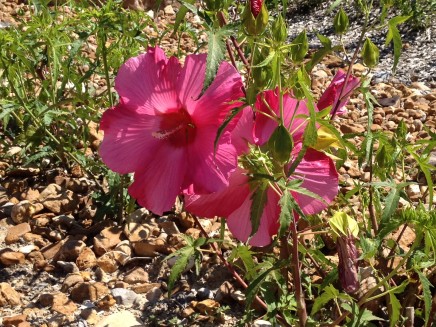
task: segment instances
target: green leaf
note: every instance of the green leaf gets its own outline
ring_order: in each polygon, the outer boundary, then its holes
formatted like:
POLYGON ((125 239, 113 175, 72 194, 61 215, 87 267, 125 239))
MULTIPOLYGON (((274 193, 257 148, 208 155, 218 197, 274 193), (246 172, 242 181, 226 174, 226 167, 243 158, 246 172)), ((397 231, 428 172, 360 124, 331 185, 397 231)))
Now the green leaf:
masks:
POLYGON ((255 275, 256 271, 256 265, 253 259, 254 252, 249 250, 249 247, 245 245, 238 245, 237 247, 233 249, 230 256, 229 257, 229 261, 238 260, 238 259, 242 260, 243 263, 246 271, 246 275, 245 277, 249 280, 253 279, 255 275))
POLYGON ((358 237, 359 229, 357 221, 355 220, 344 212, 337 211, 329 221, 329 224, 332 229, 334 236, 339 237, 353 235, 354 237, 358 237))
POLYGON ((177 255, 178 257, 177 261, 176 262, 171 269, 168 282, 168 293, 170 294, 172 290, 177 279, 179 279, 181 275, 187 266, 191 257, 194 253, 194 251, 195 251, 193 247, 185 247, 178 251, 172 255, 167 257, 166 259, 170 259, 169 258, 177 255))
POLYGON ((192 4, 193 6, 195 4, 195 0, 186 0, 181 2, 183 2, 183 3, 176 15, 176 18, 173 30, 173 34, 175 34, 177 31, 180 25, 183 21, 186 15, 189 11, 190 10, 195 9, 193 10, 194 14, 197 10, 196 7, 192 8, 192 4))
POLYGON ((432 285, 425 275, 420 271, 416 271, 418 274, 421 283, 423 288, 423 292, 425 308, 424 313, 425 311, 425 324, 427 325, 428 322, 430 318, 430 312, 432 304, 432 294, 430 288, 432 285))
POLYGON ((315 299, 312 309, 311 314, 312 315, 316 314, 319 310, 325 306, 328 302, 332 300, 337 299, 340 293, 334 286, 330 284, 326 287, 325 288, 323 293, 315 299))
POLYGON ((279 233, 279 237, 283 236, 289 229, 290 224, 293 220, 293 210, 294 208, 293 203, 291 200, 291 193, 286 189, 285 189, 281 198, 280 199, 279 204, 281 208, 279 219, 280 225, 279 233))
POLYGON ((250 237, 254 235, 257 232, 260 225, 260 220, 262 216, 267 200, 268 182, 264 180, 261 180, 255 184, 257 184, 255 189, 251 196, 251 200, 252 202, 250 210, 250 217, 252 230, 250 234, 250 237))
POLYGON ((260 63, 256 65, 252 66, 252 68, 257 68, 266 66, 273 60, 276 55, 276 51, 275 50, 271 50, 271 51, 265 59, 260 63))
POLYGON ((389 294, 389 298, 391 310, 391 314, 389 318, 390 318, 389 325, 390 327, 394 327, 398 321, 400 316, 401 304, 393 293, 390 292, 389 294))
POLYGON ((224 39, 228 32, 223 28, 222 29, 214 30, 207 31, 208 41, 208 48, 206 64, 206 74, 203 86, 202 93, 204 93, 214 79, 218 70, 219 66, 221 62, 224 58, 226 49, 224 39))
POLYGON ((316 112, 314 104, 314 100, 311 92, 309 88, 307 82, 306 84, 307 74, 303 67, 298 72, 298 80, 300 84, 302 90, 307 100, 307 106, 309 110, 309 120, 304 132, 303 137, 303 145, 310 147, 316 144, 317 140, 316 117, 316 112))

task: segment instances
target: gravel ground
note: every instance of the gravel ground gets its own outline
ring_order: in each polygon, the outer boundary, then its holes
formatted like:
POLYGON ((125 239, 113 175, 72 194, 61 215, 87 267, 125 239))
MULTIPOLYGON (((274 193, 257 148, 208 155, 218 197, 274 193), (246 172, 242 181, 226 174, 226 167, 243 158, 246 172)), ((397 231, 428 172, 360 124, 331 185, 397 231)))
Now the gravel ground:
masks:
MULTIPOLYGON (((399 63, 395 75, 392 71, 393 61, 393 50, 391 45, 385 46, 384 44, 387 32, 386 28, 368 34, 372 40, 380 49, 380 63, 374 72, 374 77, 376 82, 400 82, 406 84, 416 81, 422 81, 428 83, 430 87, 436 87, 436 45, 435 41, 436 35, 436 24, 434 23, 424 30, 417 31, 412 29, 406 24, 398 25, 403 43, 403 48, 399 63)), ((311 8, 307 8, 303 11, 295 9, 291 9, 288 15, 287 20, 289 27, 288 31, 291 39, 298 35, 303 29, 307 29, 310 46, 315 48, 320 46, 320 43, 316 36, 317 33, 327 36, 333 41, 333 44, 339 44, 339 37, 334 34, 333 25, 333 18, 336 13, 336 9, 330 12, 329 9, 333 1, 325 1, 311 8)), ((346 46, 348 53, 352 54, 356 46, 362 28, 362 24, 363 19, 357 13, 351 5, 347 5, 343 8, 349 16, 350 24, 349 30, 343 37, 343 41, 346 46)), ((374 11, 371 21, 375 21, 380 12, 374 11)))

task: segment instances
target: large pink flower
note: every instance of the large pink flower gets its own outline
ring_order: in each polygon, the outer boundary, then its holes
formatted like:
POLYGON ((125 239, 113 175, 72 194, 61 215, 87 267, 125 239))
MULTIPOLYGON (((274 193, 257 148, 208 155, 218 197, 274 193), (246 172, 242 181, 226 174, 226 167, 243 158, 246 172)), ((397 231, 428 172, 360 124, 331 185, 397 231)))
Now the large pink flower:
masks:
POLYGON ((120 97, 119 104, 103 113, 100 129, 104 130, 104 138, 100 148, 100 155, 109 168, 122 174, 134 172, 134 182, 129 188, 129 192, 143 206, 158 214, 170 209, 174 203, 176 196, 184 190, 198 194, 216 192, 227 186, 229 177, 237 165, 237 154, 230 137, 231 126, 221 137, 214 157, 214 140, 219 127, 231 109, 240 104, 236 101, 243 96, 241 77, 231 65, 225 62, 220 65, 215 79, 205 92, 201 93, 205 76, 206 54, 187 56, 183 68, 176 57, 167 58, 160 48, 148 48, 147 53, 130 59, 121 67, 115 81, 115 87, 120 97))
POLYGON ((347 73, 339 69, 332 81, 320 98, 317 105, 318 109, 322 110, 330 106, 331 106, 333 111, 337 105, 336 114, 343 114, 345 111, 344 107, 349 100, 351 94, 360 84, 359 78, 350 75, 342 97, 340 98, 340 94, 345 81, 347 73))
MULTIPOLYGON (((249 176, 251 172, 244 168, 239 168, 231 175, 229 187, 221 191, 207 195, 192 195, 186 197, 186 209, 195 214, 206 217, 221 216, 227 218, 228 227, 235 237, 244 242, 248 240, 252 230, 250 215, 253 190, 249 183, 249 176)), ((299 165, 290 179, 299 179, 303 181, 301 187, 319 195, 324 201, 292 191, 293 196, 305 214, 315 214, 326 208, 336 195, 338 188, 338 176, 333 161, 323 153, 313 149, 308 149, 299 165)), ((233 139, 238 141, 238 131, 251 131, 254 123, 254 137, 248 137, 244 135, 242 139, 260 145, 265 144, 277 125, 272 119, 266 119, 258 111, 272 110, 278 114, 278 97, 275 91, 268 91, 258 97, 264 97, 267 101, 269 109, 262 100, 257 102, 255 106, 257 113, 255 121, 242 118, 248 117, 245 112, 234 131, 233 139)), ((278 233, 279 225, 278 219, 280 214, 279 195, 271 187, 267 191, 267 201, 262 214, 258 230, 249 241, 252 246, 264 246, 270 244, 272 236, 278 233)), ((293 99, 288 95, 284 96, 285 123, 290 124, 290 128, 295 144, 291 157, 296 158, 301 149, 301 133, 300 129, 304 129, 303 118, 296 117, 296 115, 309 115, 305 102, 293 99)))

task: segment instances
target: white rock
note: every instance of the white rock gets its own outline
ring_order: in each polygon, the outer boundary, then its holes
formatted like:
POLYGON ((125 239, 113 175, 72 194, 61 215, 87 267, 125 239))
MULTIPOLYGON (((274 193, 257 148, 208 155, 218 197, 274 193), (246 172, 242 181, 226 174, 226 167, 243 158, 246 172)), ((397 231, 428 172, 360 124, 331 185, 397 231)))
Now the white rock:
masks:
POLYGON ((128 289, 122 288, 115 288, 111 290, 112 295, 117 302, 117 304, 125 305, 123 306, 128 307, 133 307, 138 298, 138 295, 133 291, 128 289))
POLYGON ((126 311, 120 311, 104 318, 95 325, 95 327, 108 327, 106 326, 115 327, 138 327, 145 326, 139 319, 134 316, 132 312, 126 311))

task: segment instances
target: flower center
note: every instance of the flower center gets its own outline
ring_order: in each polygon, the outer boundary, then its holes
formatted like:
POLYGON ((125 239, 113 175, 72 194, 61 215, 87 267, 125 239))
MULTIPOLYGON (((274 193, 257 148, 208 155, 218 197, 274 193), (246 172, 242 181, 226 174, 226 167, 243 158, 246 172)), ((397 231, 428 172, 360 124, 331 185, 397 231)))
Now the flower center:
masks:
POLYGON ((174 146, 177 147, 185 146, 193 142, 195 138, 196 132, 196 127, 192 119, 186 110, 182 108, 175 111, 166 113, 161 116, 161 122, 159 127, 159 131, 152 133, 152 136, 158 139, 167 140, 174 146))

